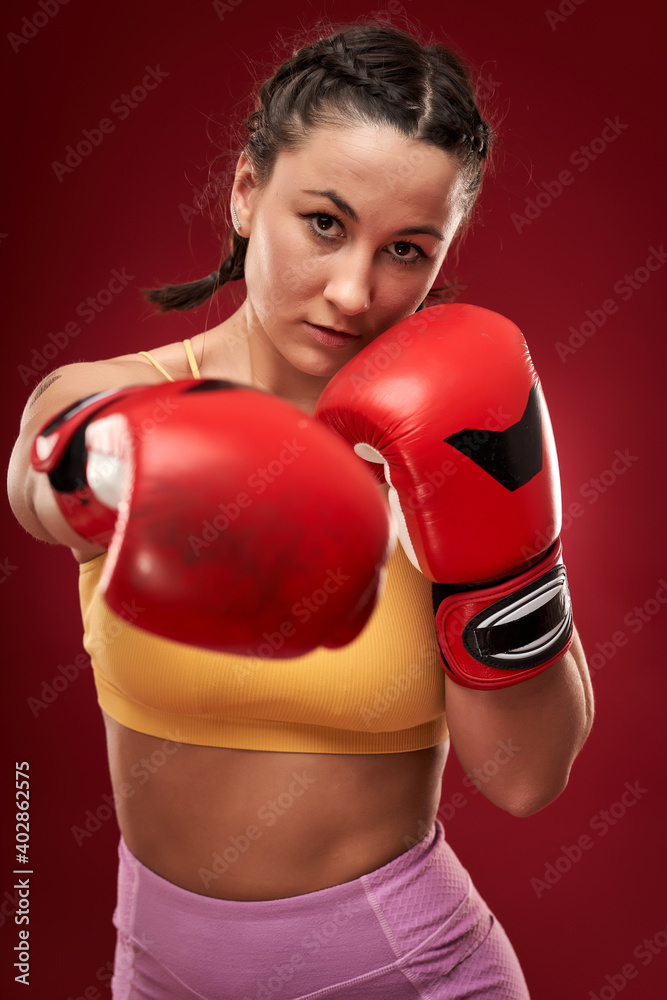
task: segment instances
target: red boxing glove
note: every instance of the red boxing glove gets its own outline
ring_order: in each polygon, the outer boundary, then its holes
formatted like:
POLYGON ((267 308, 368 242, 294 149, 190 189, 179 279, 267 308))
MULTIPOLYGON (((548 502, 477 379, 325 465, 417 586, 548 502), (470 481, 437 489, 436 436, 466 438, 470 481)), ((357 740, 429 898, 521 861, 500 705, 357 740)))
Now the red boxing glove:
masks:
POLYGON ((92 443, 94 428, 89 434, 87 428, 96 415, 147 387, 139 385, 104 391, 84 398, 63 409, 44 426, 34 440, 31 453, 31 464, 38 471, 47 473, 55 499, 65 519, 80 536, 107 548, 113 535, 124 476, 123 460, 127 458, 127 454, 113 456, 97 449, 92 443))
POLYGON ((544 670, 565 652, 572 639, 572 614, 560 543, 561 507, 557 458, 548 411, 523 336, 514 324, 492 311, 467 305, 444 305, 419 312, 389 329, 347 363, 325 387, 315 414, 349 442, 363 459, 384 463, 390 503, 399 525, 399 536, 412 562, 432 581, 437 630, 443 663, 451 678, 468 688, 493 689, 518 683, 544 670))
POLYGON ((270 644, 276 656, 299 656, 321 645, 336 648, 356 638, 374 609, 383 578, 383 566, 393 544, 390 516, 382 492, 348 448, 325 428, 288 403, 261 391, 214 380, 188 380, 160 386, 135 386, 87 398, 62 412, 43 428, 33 446, 32 463, 37 470, 47 472, 61 509, 75 530, 91 539, 113 534, 100 586, 110 607, 119 614, 124 602, 134 597, 144 609, 135 622, 139 628, 179 642, 220 651, 248 654, 276 634, 281 641, 270 644), (301 601, 313 609, 306 622, 293 609, 301 601))

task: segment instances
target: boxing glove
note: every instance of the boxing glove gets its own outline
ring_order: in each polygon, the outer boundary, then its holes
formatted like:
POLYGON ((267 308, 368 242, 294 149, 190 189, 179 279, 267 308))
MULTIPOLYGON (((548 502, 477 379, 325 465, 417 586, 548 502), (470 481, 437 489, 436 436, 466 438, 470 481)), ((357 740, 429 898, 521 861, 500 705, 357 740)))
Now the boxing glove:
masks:
POLYGON ((345 365, 328 384, 318 402, 315 415, 348 441, 364 460, 382 462, 401 541, 412 563, 433 582, 433 600, 441 659, 450 677, 464 686, 490 690, 516 684, 546 669, 567 650, 572 636, 572 612, 559 539, 561 515, 558 463, 548 411, 524 338, 513 323, 492 311, 467 305, 443 305, 413 315, 381 335, 345 365))
POLYGON ((38 471, 47 473, 55 500, 61 512, 69 524, 80 536, 107 548, 114 532, 123 480, 123 457, 98 450, 90 443, 96 426, 89 432, 87 428, 97 413, 139 391, 144 391, 145 386, 139 385, 104 391, 81 399, 62 410, 43 427, 33 442, 31 453, 31 464, 38 471))
POLYGON ((321 645, 336 648, 354 639, 372 613, 383 581, 383 567, 394 543, 389 512, 381 490, 342 441, 291 404, 258 390, 213 380, 187 380, 166 385, 136 386, 93 396, 66 409, 43 428, 33 444, 32 465, 48 475, 61 509, 75 530, 89 538, 110 536, 109 551, 100 584, 108 604, 117 614, 132 597, 143 608, 135 626, 172 640, 214 650, 246 654, 276 632, 283 640, 275 656, 299 656, 321 645), (294 609, 299 602, 312 609, 306 622, 294 609))

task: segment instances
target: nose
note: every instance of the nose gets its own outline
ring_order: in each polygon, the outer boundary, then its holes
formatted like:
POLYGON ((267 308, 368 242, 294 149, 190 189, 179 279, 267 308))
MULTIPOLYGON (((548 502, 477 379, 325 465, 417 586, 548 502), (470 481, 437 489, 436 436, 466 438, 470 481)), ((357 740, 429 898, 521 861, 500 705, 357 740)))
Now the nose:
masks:
POLYGON ((373 292, 372 262, 362 257, 361 253, 349 253, 341 252, 332 260, 323 296, 342 314, 351 316, 369 311, 373 292))

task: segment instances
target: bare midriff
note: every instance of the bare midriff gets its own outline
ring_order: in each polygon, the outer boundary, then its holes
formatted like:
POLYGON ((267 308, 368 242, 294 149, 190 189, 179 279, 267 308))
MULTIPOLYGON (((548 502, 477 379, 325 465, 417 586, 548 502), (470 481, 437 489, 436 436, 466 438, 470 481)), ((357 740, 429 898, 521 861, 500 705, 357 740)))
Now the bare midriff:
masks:
POLYGON ((387 864, 424 836, 436 816, 448 744, 406 753, 349 755, 274 752, 219 748, 176 743, 133 731, 105 716, 110 767, 120 829, 130 851, 148 868, 174 884, 195 893, 231 900, 268 900, 303 894, 347 882, 387 864))

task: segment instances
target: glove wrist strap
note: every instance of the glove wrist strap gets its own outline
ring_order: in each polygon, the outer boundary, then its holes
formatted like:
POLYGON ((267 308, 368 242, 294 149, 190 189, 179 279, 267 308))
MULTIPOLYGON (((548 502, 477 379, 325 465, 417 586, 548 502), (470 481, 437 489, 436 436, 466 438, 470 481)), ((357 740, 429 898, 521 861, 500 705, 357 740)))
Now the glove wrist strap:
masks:
POLYGON ((573 628, 571 605, 560 540, 558 540, 541 561, 519 575, 492 586, 445 596, 437 607, 436 621, 441 657, 446 670, 454 681, 468 687, 491 690, 513 685, 534 676, 544 670, 564 654, 571 644, 573 628))
POLYGON ((31 463, 35 470, 48 474, 54 498, 65 519, 77 534, 102 546, 108 546, 113 533, 118 513, 100 501, 89 484, 87 475, 88 451, 86 440, 86 430, 91 421, 120 399, 144 388, 143 386, 130 386, 119 390, 109 390, 86 397, 65 408, 49 420, 34 440, 31 452, 31 463))

